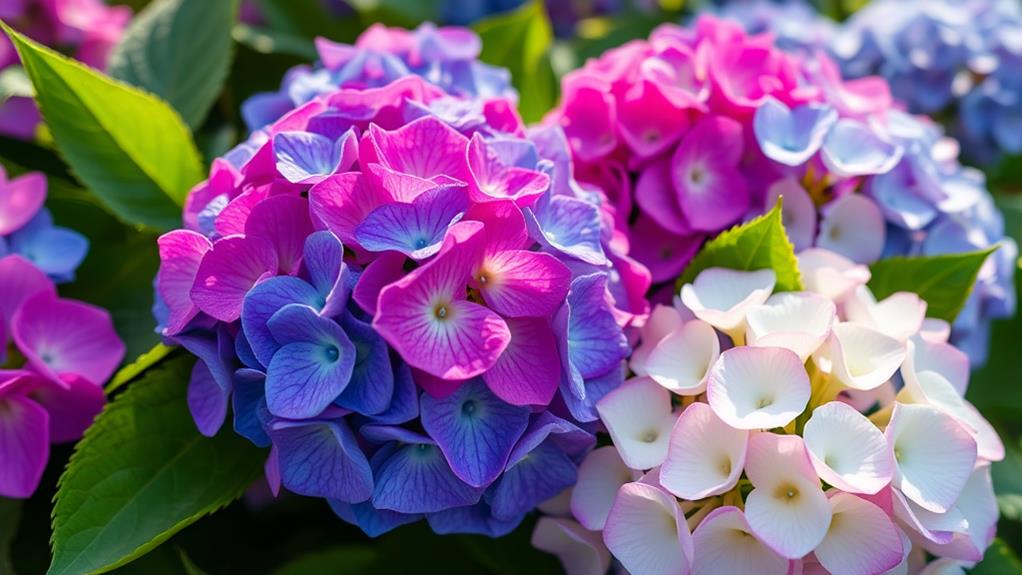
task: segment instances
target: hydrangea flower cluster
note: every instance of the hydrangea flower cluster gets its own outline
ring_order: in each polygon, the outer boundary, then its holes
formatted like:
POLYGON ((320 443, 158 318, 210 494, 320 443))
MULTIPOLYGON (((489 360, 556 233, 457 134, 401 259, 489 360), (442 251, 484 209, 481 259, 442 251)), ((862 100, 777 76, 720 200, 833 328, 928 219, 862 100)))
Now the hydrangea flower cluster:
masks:
POLYGON ((419 75, 451 95, 466 98, 502 98, 515 101, 518 95, 511 86, 509 71, 479 62, 477 58, 481 50, 481 39, 468 29, 456 27, 439 27, 427 22, 412 31, 375 24, 364 31, 353 45, 339 44, 324 38, 315 39, 320 62, 316 67, 298 66, 288 71, 278 92, 257 94, 242 104, 242 116, 251 131, 260 129, 275 121, 289 111, 318 97, 335 92, 341 88, 378 88, 409 75, 419 75))
POLYGON ((895 110, 886 81, 875 77, 845 81, 829 57, 805 58, 779 50, 769 35, 748 35, 735 23, 704 14, 689 29, 667 24, 655 30, 649 39, 626 43, 564 77, 563 102, 546 120, 564 127, 574 156, 578 180, 602 189, 604 213, 615 221, 622 249, 648 267, 656 284, 674 280, 705 240, 730 226, 771 208, 784 195, 785 225, 798 251, 818 245, 863 265, 895 255, 933 255, 976 250, 1003 243, 982 270, 980 282, 954 327, 954 338, 978 363, 985 359, 990 319, 1010 315, 1015 306, 1012 280, 1017 247, 1004 234, 1003 218, 994 206, 981 173, 957 163, 957 145, 929 121, 895 110))
POLYGON ((742 22, 748 32, 773 32, 783 47, 809 51, 826 50, 840 65, 845 76, 852 79, 878 73, 889 81, 894 96, 906 104, 911 112, 946 116, 957 137, 964 142, 969 159, 986 163, 997 159, 1003 154, 1022 154, 1022 71, 1022 44, 1017 40, 1022 34, 1022 6, 1010 0, 940 0, 932 2, 914 2, 903 0, 874 0, 851 16, 846 22, 839 24, 816 12, 802 0, 775 2, 756 0, 725 5, 718 13, 742 22))
POLYGON ((35 491, 48 461, 50 444, 77 440, 106 403, 102 386, 123 359, 125 349, 106 311, 84 303, 58 297, 55 282, 69 281, 88 250, 88 241, 75 231, 54 226, 49 212, 43 206, 48 188, 43 174, 31 173, 10 180, 0 167, 0 497, 27 498, 35 491))
POLYGON ((158 239, 162 263, 156 282, 159 332, 199 356, 187 391, 192 414, 204 435, 218 432, 231 405, 234 429, 258 446, 272 446, 266 472, 272 487, 327 500, 340 517, 373 535, 425 517, 435 532, 508 533, 535 505, 575 483, 577 464, 594 443, 595 401, 622 382, 629 348, 623 328, 648 310, 644 295, 651 282, 645 268, 614 251, 611 231, 591 193, 573 181, 570 154, 562 132, 555 126, 526 131, 508 99, 458 99, 412 74, 381 87, 343 88, 314 98, 265 128, 212 165, 210 178, 191 191, 184 214, 185 226, 158 239))
MULTIPOLYGON (((99 69, 106 68, 109 51, 119 40, 132 15, 130 8, 123 6, 109 6, 102 0, 0 0, 0 18, 21 32, 40 42, 65 52, 85 63, 99 69)), ((33 139, 41 117, 31 97, 12 96, 0 105, 0 134, 21 139, 33 139)), ((0 40, 0 74, 19 64, 18 54, 5 35, 0 40)))
POLYGON ((925 318, 927 304, 914 294, 900 291, 878 302, 866 286, 869 268, 821 248, 812 248, 798 257, 807 292, 775 292, 775 274, 770 269, 747 272, 711 267, 682 287, 679 302, 655 308, 630 363, 637 376, 599 400, 597 408, 614 444, 591 452, 582 464, 564 516, 543 517, 534 531, 533 544, 559 556, 569 573, 606 573, 612 557, 631 573, 655 574, 716 573, 799 573, 870 574, 920 572, 930 555, 936 559, 930 569, 970 566, 981 559, 994 536, 998 514, 990 477, 990 463, 1004 458, 1004 448, 992 427, 964 397, 970 366, 966 355, 947 342, 951 327, 944 321, 925 318))

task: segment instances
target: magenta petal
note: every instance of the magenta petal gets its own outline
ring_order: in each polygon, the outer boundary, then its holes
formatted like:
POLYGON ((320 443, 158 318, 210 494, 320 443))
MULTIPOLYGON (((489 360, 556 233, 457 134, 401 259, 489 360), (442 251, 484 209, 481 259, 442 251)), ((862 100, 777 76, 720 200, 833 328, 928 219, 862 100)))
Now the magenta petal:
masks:
POLYGON ((354 231, 371 211, 391 200, 384 191, 369 185, 361 173, 355 172, 332 175, 310 189, 309 196, 310 209, 315 219, 341 239, 345 245, 354 244, 354 231))
POLYGON ((482 376, 488 387, 502 400, 515 405, 548 405, 556 392, 560 379, 560 359, 557 352, 557 340, 546 318, 517 318, 506 320, 511 339, 509 344, 493 366, 482 376))
MULTIPOLYGON (((8 333, 12 317, 17 309, 25 299, 38 292, 44 292, 55 295, 55 288, 51 280, 42 272, 27 260, 17 255, 10 255, 0 259, 0 332, 8 333)), ((7 338, 0 338, 0 345, 6 348, 7 338)))
POLYGON ((384 252, 365 268, 353 290, 352 296, 356 303, 365 311, 370 314, 375 315, 377 310, 377 301, 380 292, 385 286, 398 280, 405 275, 403 267, 406 260, 405 256, 398 252, 384 252))
POLYGON ((544 173, 519 167, 509 166, 503 162, 499 155, 480 134, 476 133, 469 144, 467 155, 468 164, 471 175, 470 195, 474 202, 484 202, 502 199, 514 200, 518 205, 527 206, 534 202, 536 197, 546 192, 550 186, 550 177, 544 173))
POLYGON ((673 144, 688 127, 689 123, 687 110, 674 104, 666 97, 657 83, 647 80, 634 85, 619 103, 619 125, 622 137, 639 157, 648 158, 660 153, 673 144))
POLYGON ((22 227, 41 209, 44 203, 47 191, 47 184, 44 174, 33 172, 6 182, 6 174, 0 174, 0 236, 8 235, 22 227))
POLYGON ((485 258, 481 266, 473 272, 473 286, 479 290, 488 306, 502 315, 513 317, 536 317, 551 315, 565 299, 572 274, 566 265, 550 254, 523 250, 509 250, 490 255, 485 258))
POLYGON ((0 459, 3 463, 0 467, 0 496, 15 498, 29 498, 37 487, 47 463, 49 454, 49 417, 46 410, 28 398, 15 396, 0 399, 0 459))
POLYGON ((222 236, 244 234, 245 226, 253 208, 265 199, 269 193, 269 186, 261 186, 247 191, 230 201, 218 215, 214 224, 217 232, 222 236))
POLYGON ((465 290, 470 274, 482 255, 483 245, 482 225, 477 222, 462 222, 451 227, 439 254, 427 264, 383 289, 378 299, 377 312, 373 325, 410 365, 444 379, 467 379, 483 373, 493 365, 507 346, 510 336, 507 325, 496 313, 482 306, 465 300, 465 290))
POLYGON ((217 241, 211 250, 203 257, 196 274, 190 297, 200 310, 221 321, 232 322, 240 318, 244 297, 260 278, 267 274, 274 274, 278 268, 277 257, 272 245, 266 240, 259 237, 232 236, 217 241))
POLYGON ((369 135, 381 164, 396 171, 426 179, 442 176, 458 179, 463 182, 468 181, 468 169, 465 153, 468 143, 468 139, 439 119, 431 116, 426 116, 392 131, 387 131, 374 124, 370 126, 369 135))
POLYGON ((30 394, 31 398, 43 407, 49 413, 49 424, 50 442, 60 443, 78 440, 102 410, 106 402, 105 394, 99 385, 73 374, 69 374, 61 377, 64 386, 59 386, 46 382, 30 394))
POLYGON ((608 86, 598 81, 590 81, 585 76, 569 77, 564 81, 564 109, 560 120, 573 151, 581 161, 595 161, 612 152, 617 145, 615 130, 617 112, 614 99, 608 86))
POLYGON ((386 201, 411 202, 428 190, 435 188, 439 184, 434 181, 413 175, 400 172, 377 163, 369 163, 366 176, 371 186, 385 194, 386 201))
POLYGON ((686 235, 673 234, 662 228, 648 217, 640 215, 633 226, 630 235, 631 247, 629 254, 648 269, 654 284, 674 280, 695 255, 705 239, 704 235, 697 233, 686 235))
POLYGON ((737 168, 742 156, 744 142, 741 124, 726 117, 712 116, 703 119, 688 133, 676 150, 672 159, 672 173, 675 190, 677 191, 681 208, 693 229, 713 232, 721 230, 739 220, 750 208, 750 196, 744 179, 737 168))
POLYGON ((254 207, 246 223, 246 235, 260 237, 270 242, 276 252, 279 271, 283 274, 296 274, 300 266, 305 240, 313 231, 309 211, 309 202, 299 196, 280 195, 269 197, 254 207))
POLYGON ((686 219, 685 213, 681 209, 677 193, 674 188, 671 176, 671 162, 667 159, 661 159, 651 164, 643 170, 636 181, 635 190, 635 198, 643 214, 655 221, 662 227, 675 234, 689 234, 693 231, 686 219))
POLYGON ((40 292, 26 300, 12 318, 12 336, 18 347, 26 357, 30 366, 54 379, 66 374, 77 374, 96 384, 101 384, 109 378, 120 363, 125 353, 125 346, 115 332, 111 318, 107 311, 81 302, 56 298, 52 293, 40 292))
POLYGON ((468 380, 451 380, 438 378, 426 372, 412 368, 415 383, 431 396, 438 399, 442 399, 449 396, 457 390, 461 386, 468 380))
POLYGON ((473 205, 466 214, 465 219, 483 222, 486 236, 486 249, 490 253, 506 250, 515 250, 527 247, 533 242, 528 237, 528 232, 522 211, 512 201, 493 201, 473 205))
POLYGON ((169 310, 169 315, 166 327, 166 335, 173 335, 183 330, 189 321, 198 313, 198 309, 191 299, 191 292, 200 263, 205 253, 212 248, 212 244, 204 235, 188 230, 175 230, 161 236, 157 241, 159 249, 161 264, 156 283, 156 289, 169 310))

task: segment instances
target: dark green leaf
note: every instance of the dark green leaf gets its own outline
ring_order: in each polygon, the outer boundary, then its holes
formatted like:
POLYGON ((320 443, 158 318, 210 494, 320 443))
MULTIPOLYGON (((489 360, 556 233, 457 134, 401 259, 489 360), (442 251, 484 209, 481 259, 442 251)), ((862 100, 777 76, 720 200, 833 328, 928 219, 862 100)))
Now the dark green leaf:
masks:
POLYGON ((980 269, 986 259, 997 247, 995 246, 981 251, 922 257, 896 257, 878 261, 870 267, 872 276, 868 284, 877 299, 882 299, 896 292, 905 291, 916 293, 927 302, 927 316, 952 322, 963 306, 972 289, 980 269))
POLYGON ((106 77, 96 71, 36 43, 1 24, 16 46, 26 70, 34 85, 41 110, 60 150, 78 177, 124 221, 164 229, 178 227, 180 220, 180 207, 190 187, 203 177, 202 163, 188 130, 174 110, 156 97, 106 77))
POLYGON ((317 36, 322 36, 338 42, 353 42, 361 30, 358 18, 347 17, 341 18, 334 15, 322 0, 258 0, 257 4, 268 24, 267 28, 287 33, 291 35, 311 39, 317 36))
POLYGON ((532 122, 540 120, 556 103, 559 87, 553 72, 550 53, 553 41, 553 31, 542 2, 535 0, 530 1, 512 12, 500 14, 476 23, 473 27, 483 40, 483 49, 480 58, 484 62, 509 69, 515 86, 520 93, 519 111, 525 121, 532 122))
POLYGON ((194 359, 186 355, 163 362, 145 374, 107 407, 79 443, 59 484, 53 515, 53 561, 48 572, 52 575, 104 572, 131 561, 149 551, 186 526, 238 498, 261 474, 265 455, 228 428, 211 440, 200 435, 193 424, 186 402, 187 383, 194 359))
POLYGON ((428 2, 420 0, 348 0, 348 2, 359 14, 363 23, 367 24, 378 22, 390 26, 398 26, 408 28, 412 28, 425 21, 433 21, 439 18, 440 2, 428 2))
POLYGON ((998 503, 1002 516, 1011 520, 1022 521, 1022 453, 1018 444, 1008 442, 1006 446, 1006 455, 1003 461, 992 463, 991 474, 998 503))
POLYGON ((250 26, 246 24, 237 24, 232 31, 233 38, 253 50, 263 54, 289 54, 312 60, 318 59, 318 54, 311 39, 283 31, 250 26))
POLYGON ((994 540, 992 544, 988 549, 982 561, 974 568, 969 573, 976 575, 1017 575, 1022 574, 1022 564, 1016 554, 1008 545, 1004 540, 998 538, 994 540))
POLYGON ((0 574, 6 574, 13 573, 13 567, 10 560, 10 548, 16 534, 20 519, 21 501, 15 500, 0 498, 0 574))
POLYGON ((288 563, 273 572, 273 575, 304 575, 326 573, 341 575, 354 575, 376 573, 379 569, 373 569, 373 565, 379 557, 377 551, 370 546, 342 545, 322 551, 308 554, 288 563))
POLYGON ((202 123, 224 84, 232 57, 231 30, 237 18, 237 0, 156 0, 135 18, 110 56, 109 75, 157 95, 170 103, 193 130, 202 123))
POLYGON ((175 348, 159 343, 145 353, 140 356, 134 361, 117 372, 105 389, 105 392, 109 395, 121 387, 134 380, 166 358, 175 348))
POLYGON ((692 282, 701 271, 714 267, 719 267, 747 271, 762 269, 772 269, 776 275, 776 291, 797 291, 803 289, 794 248, 787 236, 782 221, 782 205, 779 200, 777 205, 769 212, 750 221, 733 227, 707 243, 688 265, 678 281, 678 286, 692 282))
POLYGON ((178 552, 186 575, 207 575, 207 573, 195 564, 184 550, 179 548, 178 552))

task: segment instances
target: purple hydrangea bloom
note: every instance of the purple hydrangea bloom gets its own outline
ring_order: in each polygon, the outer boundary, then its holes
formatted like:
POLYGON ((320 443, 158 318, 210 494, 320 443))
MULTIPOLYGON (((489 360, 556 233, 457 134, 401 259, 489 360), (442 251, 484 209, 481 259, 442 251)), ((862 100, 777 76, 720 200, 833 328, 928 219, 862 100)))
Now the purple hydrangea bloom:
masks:
MULTIPOLYGON (((595 402, 623 381, 628 329, 647 312, 648 272, 614 248, 610 226, 601 216, 597 196, 574 181, 568 142, 558 127, 526 131, 509 99, 455 97, 423 77, 407 73, 389 84, 381 78, 330 90, 288 111, 213 164, 209 179, 193 189, 186 204, 183 227, 159 238, 161 268, 156 279, 158 332, 198 357, 187 395, 199 431, 212 436, 232 417, 235 430, 258 446, 270 447, 266 476, 273 487, 328 500, 337 515, 373 536, 424 518, 435 531, 500 535, 514 528, 528 511, 575 482, 578 463, 594 443, 595 402)), ((465 30, 440 30, 429 45, 415 32, 374 31, 413 42, 410 51, 439 50, 419 63, 442 61, 445 53, 471 58, 473 39, 465 30)), ((390 63, 392 55, 322 43, 326 67, 367 57, 390 63)))

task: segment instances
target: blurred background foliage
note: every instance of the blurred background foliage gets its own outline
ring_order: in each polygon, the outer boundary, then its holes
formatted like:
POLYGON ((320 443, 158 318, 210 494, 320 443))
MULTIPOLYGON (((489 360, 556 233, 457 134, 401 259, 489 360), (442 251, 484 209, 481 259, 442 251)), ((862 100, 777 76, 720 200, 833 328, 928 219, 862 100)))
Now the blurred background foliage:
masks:
MULTIPOLYGON (((225 76, 221 90, 210 98, 210 109, 187 118, 206 166, 246 135, 239 113, 241 101, 258 92, 276 90, 286 69, 316 59, 313 38, 320 36, 351 43, 371 23, 413 27, 424 21, 470 25, 484 39, 481 60, 511 69, 525 121, 536 122, 558 101, 558 77, 605 50, 648 34, 659 23, 683 21, 699 7, 689 0, 513 0, 243 0, 239 20, 225 19, 215 33, 231 40, 218 49, 225 76)), ((371 540, 335 517, 324 503, 289 495, 275 501, 261 484, 229 507, 186 528, 150 554, 114 572, 127 575, 267 573, 274 575, 393 573, 443 569, 447 573, 543 574, 560 572, 556 559, 530 548, 531 521, 499 542, 478 536, 434 536, 422 522, 371 540)), ((37 169, 49 174, 49 206, 58 224, 73 227, 88 236, 92 246, 75 282, 62 288, 63 295, 96 303, 112 311, 118 329, 128 344, 128 358, 136 358, 158 342, 151 320, 151 280, 158 266, 154 229, 125 225, 78 182, 54 148, 44 128, 36 145, 0 137, 0 160, 11 174, 37 169)), ((1022 365, 1017 354, 1022 347, 1022 317, 995 324, 989 363, 974 374, 968 396, 996 425, 1009 449, 1007 459, 992 468, 1002 516, 998 540, 974 572, 988 574, 1022 573, 1022 418, 1022 365)), ((42 488, 26 502, 0 501, 0 575, 44 573, 49 563, 50 510, 57 480, 73 448, 69 445, 55 448, 42 488)), ((1022 160, 1010 157, 988 173, 990 185, 1004 214, 1009 235, 1022 242, 1022 160)), ((841 20, 867 0, 817 0, 820 10, 841 20)), ((118 0, 139 14, 178 0, 118 0)), ((172 101, 175 97, 150 84, 147 88, 172 101)), ((200 0, 197 5, 228 0, 200 0)))

